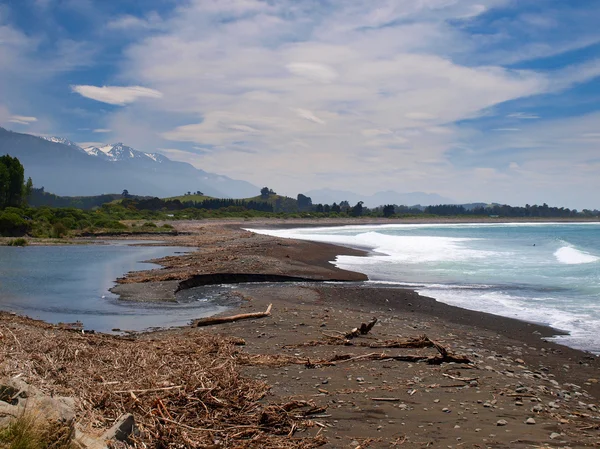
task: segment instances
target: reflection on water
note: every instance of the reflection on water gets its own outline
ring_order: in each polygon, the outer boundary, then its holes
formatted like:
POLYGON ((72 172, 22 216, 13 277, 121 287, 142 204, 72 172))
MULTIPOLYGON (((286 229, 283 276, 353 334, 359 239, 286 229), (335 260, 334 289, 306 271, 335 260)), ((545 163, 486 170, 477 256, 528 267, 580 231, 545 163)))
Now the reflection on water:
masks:
POLYGON ((119 242, 111 242, 107 245, 0 247, 0 309, 15 312, 54 323, 82 321, 85 329, 108 331, 114 328, 126 330, 141 330, 153 327, 162 327, 188 324, 192 319, 211 315, 225 310, 224 293, 216 289, 206 289, 206 293, 192 299, 183 296, 175 303, 143 303, 122 301, 108 290, 115 285, 115 280, 130 271, 159 268, 155 265, 141 261, 158 258, 189 250, 189 248, 150 246, 132 246, 119 242))

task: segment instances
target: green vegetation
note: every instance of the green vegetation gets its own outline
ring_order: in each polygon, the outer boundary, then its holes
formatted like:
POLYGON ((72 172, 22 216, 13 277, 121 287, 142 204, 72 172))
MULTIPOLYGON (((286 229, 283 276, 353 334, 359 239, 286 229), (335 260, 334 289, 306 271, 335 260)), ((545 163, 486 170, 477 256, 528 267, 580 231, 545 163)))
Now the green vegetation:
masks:
POLYGON ((15 239, 10 240, 7 242, 7 246, 14 246, 23 247, 28 245, 28 241, 24 238, 17 238, 15 239))
POLYGON ((213 198, 212 197, 201 194, 200 195, 196 194, 192 194, 188 195, 187 194, 185 195, 178 196, 174 197, 164 199, 166 200, 177 200, 183 203, 184 202, 200 202, 209 199, 213 198))
POLYGON ((74 449, 79 446, 73 443, 74 430, 70 424, 55 422, 44 422, 31 413, 25 413, 11 422, 6 428, 0 429, 0 449, 74 449))
POLYGON ((24 183, 24 168, 20 162, 16 157, 12 157, 8 155, 0 156, 0 210, 9 207, 18 207, 22 205, 32 189, 32 185, 31 177, 24 183))
MULTIPOLYGON (((374 208, 366 208, 361 201, 352 206, 348 201, 330 204, 313 204, 310 197, 299 194, 296 199, 279 195, 265 186, 256 197, 241 199, 221 199, 208 197, 199 192, 189 192, 182 196, 165 199, 133 196, 126 190, 119 194, 90 197, 61 197, 45 192, 43 188, 33 190, 31 181, 23 182, 23 168, 17 159, 6 156, 0 159, 0 196, 2 203, 0 210, 0 236, 19 237, 26 235, 39 238, 59 238, 76 236, 151 233, 174 233, 173 227, 169 224, 157 225, 155 221, 176 220, 271 217, 280 218, 345 218, 350 217, 425 218, 443 216, 474 217, 521 217, 525 218, 548 217, 599 217, 600 212, 588 210, 579 211, 566 208, 550 207, 546 204, 521 207, 494 204, 490 205, 475 204, 468 209, 460 205, 439 205, 422 208, 388 204, 374 208), (23 200, 28 197, 37 199, 28 206, 23 200), (53 207, 39 203, 52 203, 53 207)), ((12 244, 22 243, 25 239, 15 239, 12 244)))

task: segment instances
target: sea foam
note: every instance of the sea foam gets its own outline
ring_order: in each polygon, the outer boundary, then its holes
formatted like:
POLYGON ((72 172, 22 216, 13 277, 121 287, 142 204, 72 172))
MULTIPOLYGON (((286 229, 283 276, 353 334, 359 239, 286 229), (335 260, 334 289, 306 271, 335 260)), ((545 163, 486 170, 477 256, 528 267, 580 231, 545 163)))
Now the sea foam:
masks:
POLYGON ((573 265, 582 264, 597 262, 600 258, 596 256, 581 251, 576 249, 571 246, 564 246, 554 252, 554 255, 559 262, 565 264, 573 265))

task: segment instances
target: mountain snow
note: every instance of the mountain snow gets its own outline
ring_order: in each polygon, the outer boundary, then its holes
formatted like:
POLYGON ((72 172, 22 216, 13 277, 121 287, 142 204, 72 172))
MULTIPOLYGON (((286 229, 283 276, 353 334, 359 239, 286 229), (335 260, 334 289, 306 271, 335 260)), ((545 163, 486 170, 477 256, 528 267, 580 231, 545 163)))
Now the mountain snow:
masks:
POLYGON ((52 136, 53 137, 41 136, 40 137, 48 141, 73 147, 79 150, 83 150, 78 144, 65 138, 52 136))
POLYGON ((93 146, 84 148, 83 149, 88 155, 98 157, 112 162, 123 161, 132 159, 141 160, 150 160, 157 163, 161 163, 169 159, 159 154, 142 152, 134 149, 119 142, 120 143, 109 144, 98 147, 93 146))

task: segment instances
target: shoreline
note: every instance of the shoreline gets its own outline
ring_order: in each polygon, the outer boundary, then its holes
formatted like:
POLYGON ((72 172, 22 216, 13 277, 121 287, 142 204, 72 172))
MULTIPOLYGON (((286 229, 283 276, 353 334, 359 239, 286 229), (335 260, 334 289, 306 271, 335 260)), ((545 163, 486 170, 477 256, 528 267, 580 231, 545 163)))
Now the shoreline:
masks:
MULTIPOLYGON (((217 434, 226 447, 246 447, 237 423, 252 428, 256 438, 276 438, 277 442, 256 447, 317 447, 326 439, 326 448, 461 447, 529 448, 538 447, 596 447, 600 437, 600 359, 587 353, 542 338, 559 333, 550 327, 451 306, 407 289, 364 283, 365 274, 342 270, 329 263, 339 254, 368 256, 367 252, 330 244, 278 238, 246 232, 240 227, 256 227, 256 221, 178 223, 188 234, 169 238, 169 245, 195 247, 195 251, 155 260, 162 268, 131 273, 118 280, 118 287, 130 289, 131 300, 148 298, 162 284, 164 290, 175 290, 180 283, 195 276, 250 275, 272 275, 298 277, 315 281, 309 283, 233 285, 232 292, 241 299, 233 314, 262 312, 272 303, 270 316, 200 328, 189 326, 150 331, 121 337, 105 334, 84 334, 0 312, 0 332, 11 330, 0 341, 0 375, 20 375, 49 394, 83 397, 79 419, 92 430, 109 428, 119 414, 110 408, 90 422, 90 401, 113 398, 121 413, 130 412, 147 426, 147 418, 162 412, 154 400, 143 403, 154 412, 136 408, 137 396, 122 402, 123 392, 148 390, 165 404, 186 404, 183 415, 170 408, 174 423, 152 421, 170 435, 189 433, 210 448, 217 434), (279 430, 250 421, 226 421, 210 418, 224 409, 222 403, 209 398, 229 397, 231 386, 221 386, 199 406, 193 389, 183 397, 181 376, 196 371, 209 380, 213 366, 228 366, 260 392, 252 409, 281 410, 289 404, 310 404, 312 414, 285 415, 294 420, 279 430), (112 358, 133 357, 132 365, 158 355, 172 360, 158 379, 147 377, 155 368, 142 370, 123 387, 123 379, 114 377, 112 358), (416 361, 440 356, 432 345, 402 346, 407 341, 423 341, 424 335, 444 350, 470 362, 432 364, 416 361), (91 360, 83 366, 94 371, 82 386, 72 386, 82 367, 76 359, 60 359, 76 351, 91 360), (370 333, 347 341, 339 336, 375 318, 379 319, 370 333), (62 340, 62 346, 41 351, 52 356, 46 360, 20 341, 31 340, 47 346, 62 340), (112 347, 99 366, 93 366, 97 351, 112 347), (29 361, 33 358, 48 367, 38 374, 29 361), (328 279, 344 281, 341 285, 319 282, 328 279), (417 357, 414 362, 403 361, 402 357, 417 357), (185 374, 177 366, 191 366, 185 374), (190 421, 189 411, 201 421, 190 421), (104 370, 102 376, 95 376, 96 368, 104 370), (193 364, 200 355, 204 364, 193 364)), ((221 315, 231 316, 232 308, 221 315)))

